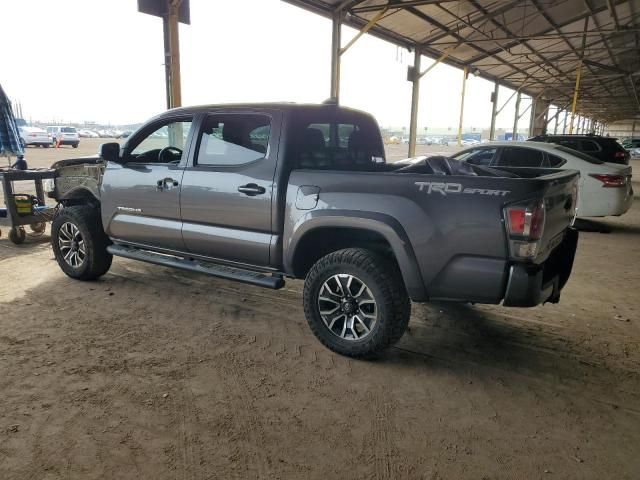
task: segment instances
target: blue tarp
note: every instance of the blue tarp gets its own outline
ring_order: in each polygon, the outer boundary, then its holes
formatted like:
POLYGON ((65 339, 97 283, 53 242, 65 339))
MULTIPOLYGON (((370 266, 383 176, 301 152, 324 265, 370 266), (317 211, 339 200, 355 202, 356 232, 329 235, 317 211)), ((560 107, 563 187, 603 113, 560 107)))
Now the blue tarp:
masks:
POLYGON ((0 156, 7 156, 11 155, 15 156, 24 154, 21 144, 18 130, 12 110, 10 102, 0 84, 0 156))

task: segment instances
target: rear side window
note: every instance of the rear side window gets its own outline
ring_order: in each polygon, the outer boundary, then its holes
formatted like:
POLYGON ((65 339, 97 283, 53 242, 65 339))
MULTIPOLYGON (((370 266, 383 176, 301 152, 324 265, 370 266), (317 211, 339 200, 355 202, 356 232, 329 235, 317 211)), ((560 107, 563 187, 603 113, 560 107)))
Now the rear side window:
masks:
POLYGON ((491 165, 496 153, 497 149, 495 148, 484 148, 480 149, 474 149, 460 153, 460 154, 452 156, 457 160, 464 161, 470 164, 476 165, 487 166, 491 165))
POLYGON ((548 166, 552 168, 555 168, 560 166, 564 164, 566 161, 560 157, 557 156, 552 154, 547 154, 548 166))
POLYGON ((76 133, 76 129, 73 127, 62 127, 61 130, 61 132, 66 133, 76 133))
POLYGON ((574 150, 579 150, 579 146, 577 141, 575 140, 558 140, 556 143, 559 145, 561 145, 574 150))
POLYGON ((593 141, 589 140, 582 140, 581 142, 581 146, 582 146, 581 150, 585 152, 597 152, 601 150, 597 143, 593 141))
POLYGON ((264 158, 268 149, 270 134, 270 119, 267 115, 253 114, 222 114, 209 116, 206 120, 200 137, 196 165, 221 166, 232 166, 245 164, 264 158))
POLYGON ((600 164, 605 163, 600 160, 585 153, 560 145, 559 144, 556 148, 561 151, 572 155, 590 163, 595 164, 600 164))
POLYGON ((325 112, 320 112, 325 117, 322 121, 318 120, 313 121, 313 112, 305 112, 304 118, 297 121, 291 144, 288 150, 290 155, 295 157, 294 162, 289 162, 299 168, 312 169, 343 170, 375 170, 375 166, 385 162, 380 132, 376 124, 367 117, 359 115, 342 115, 338 112, 328 117, 325 112))
POLYGON ((505 147, 501 153, 497 163, 498 166, 515 167, 541 167, 543 162, 543 152, 527 148, 505 147))

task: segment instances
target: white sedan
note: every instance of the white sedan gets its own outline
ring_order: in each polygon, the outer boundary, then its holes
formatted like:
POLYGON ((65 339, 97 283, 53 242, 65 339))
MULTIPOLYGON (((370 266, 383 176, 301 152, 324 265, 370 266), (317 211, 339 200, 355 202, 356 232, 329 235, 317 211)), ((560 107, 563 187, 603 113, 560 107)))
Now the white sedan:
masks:
POLYGON ((48 148, 51 144, 51 136, 43 129, 35 127, 22 126, 17 129, 19 129, 19 133, 23 146, 30 146, 28 145, 41 146, 48 148))
POLYGON ((628 211, 632 204, 634 195, 631 180, 632 170, 631 166, 603 162, 584 153, 555 144, 529 141, 495 142, 466 148, 451 157, 472 164, 497 168, 504 167, 538 167, 578 170, 580 174, 578 210, 578 217, 592 217, 619 216, 628 211))

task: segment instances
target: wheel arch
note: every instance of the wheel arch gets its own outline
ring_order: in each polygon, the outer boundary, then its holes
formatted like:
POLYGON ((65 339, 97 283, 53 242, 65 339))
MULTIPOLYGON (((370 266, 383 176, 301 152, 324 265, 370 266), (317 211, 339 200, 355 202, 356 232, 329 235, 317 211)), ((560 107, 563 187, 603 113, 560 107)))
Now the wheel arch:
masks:
POLYGON ((410 297, 415 301, 423 301, 427 299, 427 295, 413 250, 407 234, 397 220, 384 214, 376 214, 363 216, 363 212, 347 212, 331 211, 301 221, 287 243, 284 258, 285 271, 296 278, 304 278, 315 262, 331 252, 346 248, 358 247, 371 249, 392 257, 398 266, 410 297))

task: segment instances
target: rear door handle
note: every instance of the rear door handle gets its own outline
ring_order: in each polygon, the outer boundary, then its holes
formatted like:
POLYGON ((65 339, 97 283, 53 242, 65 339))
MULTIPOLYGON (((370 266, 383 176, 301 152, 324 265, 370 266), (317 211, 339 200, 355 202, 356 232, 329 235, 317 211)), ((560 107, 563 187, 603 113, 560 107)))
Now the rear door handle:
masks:
POLYGON ((157 181, 157 187, 156 187, 158 191, 169 190, 170 190, 174 187, 176 187, 179 185, 178 181, 168 177, 157 181))
POLYGON ((254 183, 249 183, 249 184, 238 187, 237 191, 246 194, 244 195, 253 196, 263 194, 266 192, 265 188, 254 183))

